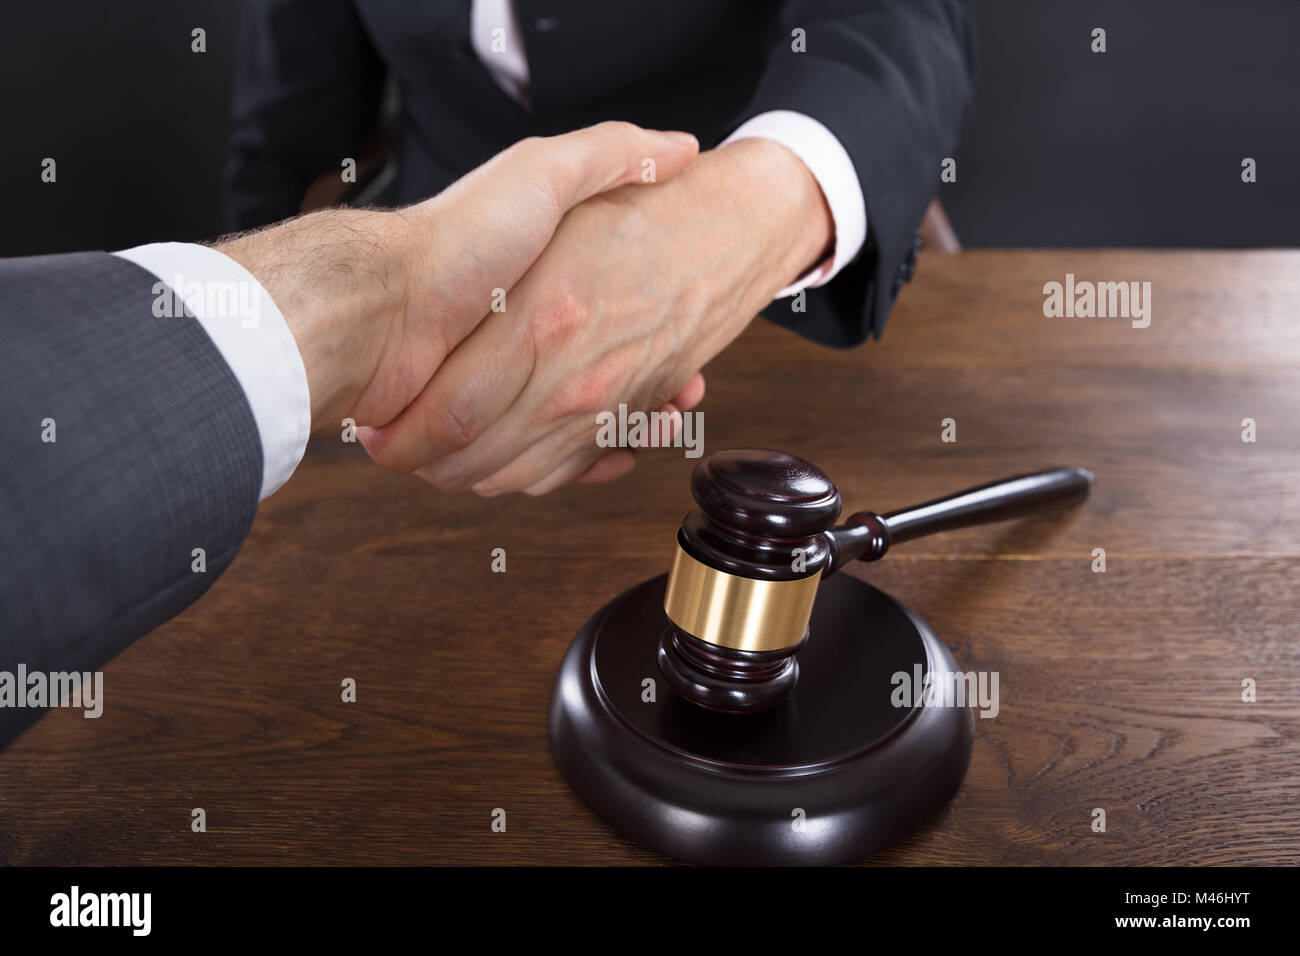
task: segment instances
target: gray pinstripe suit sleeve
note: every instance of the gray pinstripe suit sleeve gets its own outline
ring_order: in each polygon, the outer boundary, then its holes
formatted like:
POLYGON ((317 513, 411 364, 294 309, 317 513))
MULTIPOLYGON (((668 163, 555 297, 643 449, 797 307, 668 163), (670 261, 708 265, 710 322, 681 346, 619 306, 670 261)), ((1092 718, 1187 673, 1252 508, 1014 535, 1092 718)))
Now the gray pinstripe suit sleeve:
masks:
MULTIPOLYGON (((262 449, 253 415, 237 380, 214 344, 193 318, 155 318, 153 311, 155 277, 135 264, 100 252, 0 261, 0 591, 0 671, 94 671, 130 643, 195 601, 230 564, 251 527, 262 479, 262 449), (206 572, 191 570, 195 548, 205 550, 206 572), (53 419, 55 440, 50 442, 47 421, 53 419)), ((0 747, 9 742, 43 711, 0 707, 0 747)))

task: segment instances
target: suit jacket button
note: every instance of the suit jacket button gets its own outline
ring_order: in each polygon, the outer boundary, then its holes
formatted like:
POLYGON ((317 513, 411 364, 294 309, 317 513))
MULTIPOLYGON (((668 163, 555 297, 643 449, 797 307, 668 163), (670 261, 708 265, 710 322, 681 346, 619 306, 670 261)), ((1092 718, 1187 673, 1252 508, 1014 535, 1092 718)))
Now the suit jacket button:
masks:
POLYGON ((916 233, 909 249, 898 269, 898 285, 911 280, 914 274, 922 242, 920 233, 916 233))

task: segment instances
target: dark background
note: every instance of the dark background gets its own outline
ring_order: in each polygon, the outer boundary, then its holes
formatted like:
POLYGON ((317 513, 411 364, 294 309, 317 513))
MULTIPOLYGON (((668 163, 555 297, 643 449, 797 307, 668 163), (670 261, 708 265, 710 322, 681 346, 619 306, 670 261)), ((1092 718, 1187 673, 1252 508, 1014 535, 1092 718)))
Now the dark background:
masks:
MULTIPOLYGON (((974 117, 956 154, 958 182, 941 186, 940 196, 964 244, 975 246, 1177 246, 1222 247, 1300 245, 1300 53, 1300 3, 1295 0, 1056 0, 977 0, 982 72, 974 117), (1241 160, 1248 155, 1258 162, 1258 182, 1241 183, 1241 160), (1091 29, 1106 28, 1108 53, 1090 53, 1091 29)), ((234 0, 46 0, 40 3, 6 2, 0 17, 0 66, 3 76, 1 171, 8 197, 0 227, 0 256, 86 249, 117 249, 149 240, 210 238, 220 232, 220 179, 229 133, 227 106, 242 4, 234 0), (190 53, 190 30, 201 25, 207 32, 207 53, 190 53), (41 160, 56 158, 58 184, 41 183, 41 160)))

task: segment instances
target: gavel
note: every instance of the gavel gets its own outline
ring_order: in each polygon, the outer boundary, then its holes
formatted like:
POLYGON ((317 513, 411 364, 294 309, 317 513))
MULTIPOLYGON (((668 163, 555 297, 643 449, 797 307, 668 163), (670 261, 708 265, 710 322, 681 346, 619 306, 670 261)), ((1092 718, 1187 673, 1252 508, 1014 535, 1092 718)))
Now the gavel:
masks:
POLYGON ((718 452, 694 468, 690 488, 698 508, 687 514, 677 536, 677 547, 663 601, 669 624, 660 637, 657 656, 661 672, 679 696, 709 710, 741 715, 773 708, 788 697, 799 679, 797 653, 811 639, 809 624, 820 581, 853 560, 879 561, 893 545, 952 529, 1018 517, 1041 508, 1078 502, 1087 497, 1094 477, 1086 468, 1060 468, 1012 477, 883 515, 868 511, 855 512, 841 525, 832 527, 842 510, 839 492, 824 471, 793 455, 764 449, 740 449, 718 452))

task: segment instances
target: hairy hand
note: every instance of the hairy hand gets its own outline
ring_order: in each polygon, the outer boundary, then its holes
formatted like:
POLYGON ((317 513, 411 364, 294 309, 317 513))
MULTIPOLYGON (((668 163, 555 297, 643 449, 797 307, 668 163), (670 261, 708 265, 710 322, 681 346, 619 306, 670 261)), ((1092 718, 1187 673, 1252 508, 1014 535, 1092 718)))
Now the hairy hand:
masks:
POLYGON ((539 495, 575 477, 596 480, 617 476, 632 466, 630 451, 611 452, 596 445, 597 414, 625 403, 629 409, 688 408, 703 394, 698 370, 732 340, 779 290, 816 262, 831 241, 834 226, 816 181, 798 158, 771 140, 743 140, 704 154, 671 182, 615 190, 585 201, 567 215, 543 254, 508 295, 505 310, 488 316, 453 352, 410 406, 388 426, 362 433, 368 452, 385 468, 415 473, 443 489, 470 487, 484 495, 520 490, 539 495))
POLYGON ((522 140, 428 201, 396 211, 332 210, 310 214, 268 229, 227 239, 216 248, 242 264, 264 286, 285 317, 304 359, 311 393, 313 425, 335 427, 346 414, 362 425, 387 425, 426 389, 438 368, 491 311, 493 300, 513 287, 546 248, 566 212, 590 197, 626 184, 640 184, 647 161, 652 161, 659 180, 673 177, 695 158, 699 145, 689 134, 648 131, 612 121, 562 136, 522 140))

